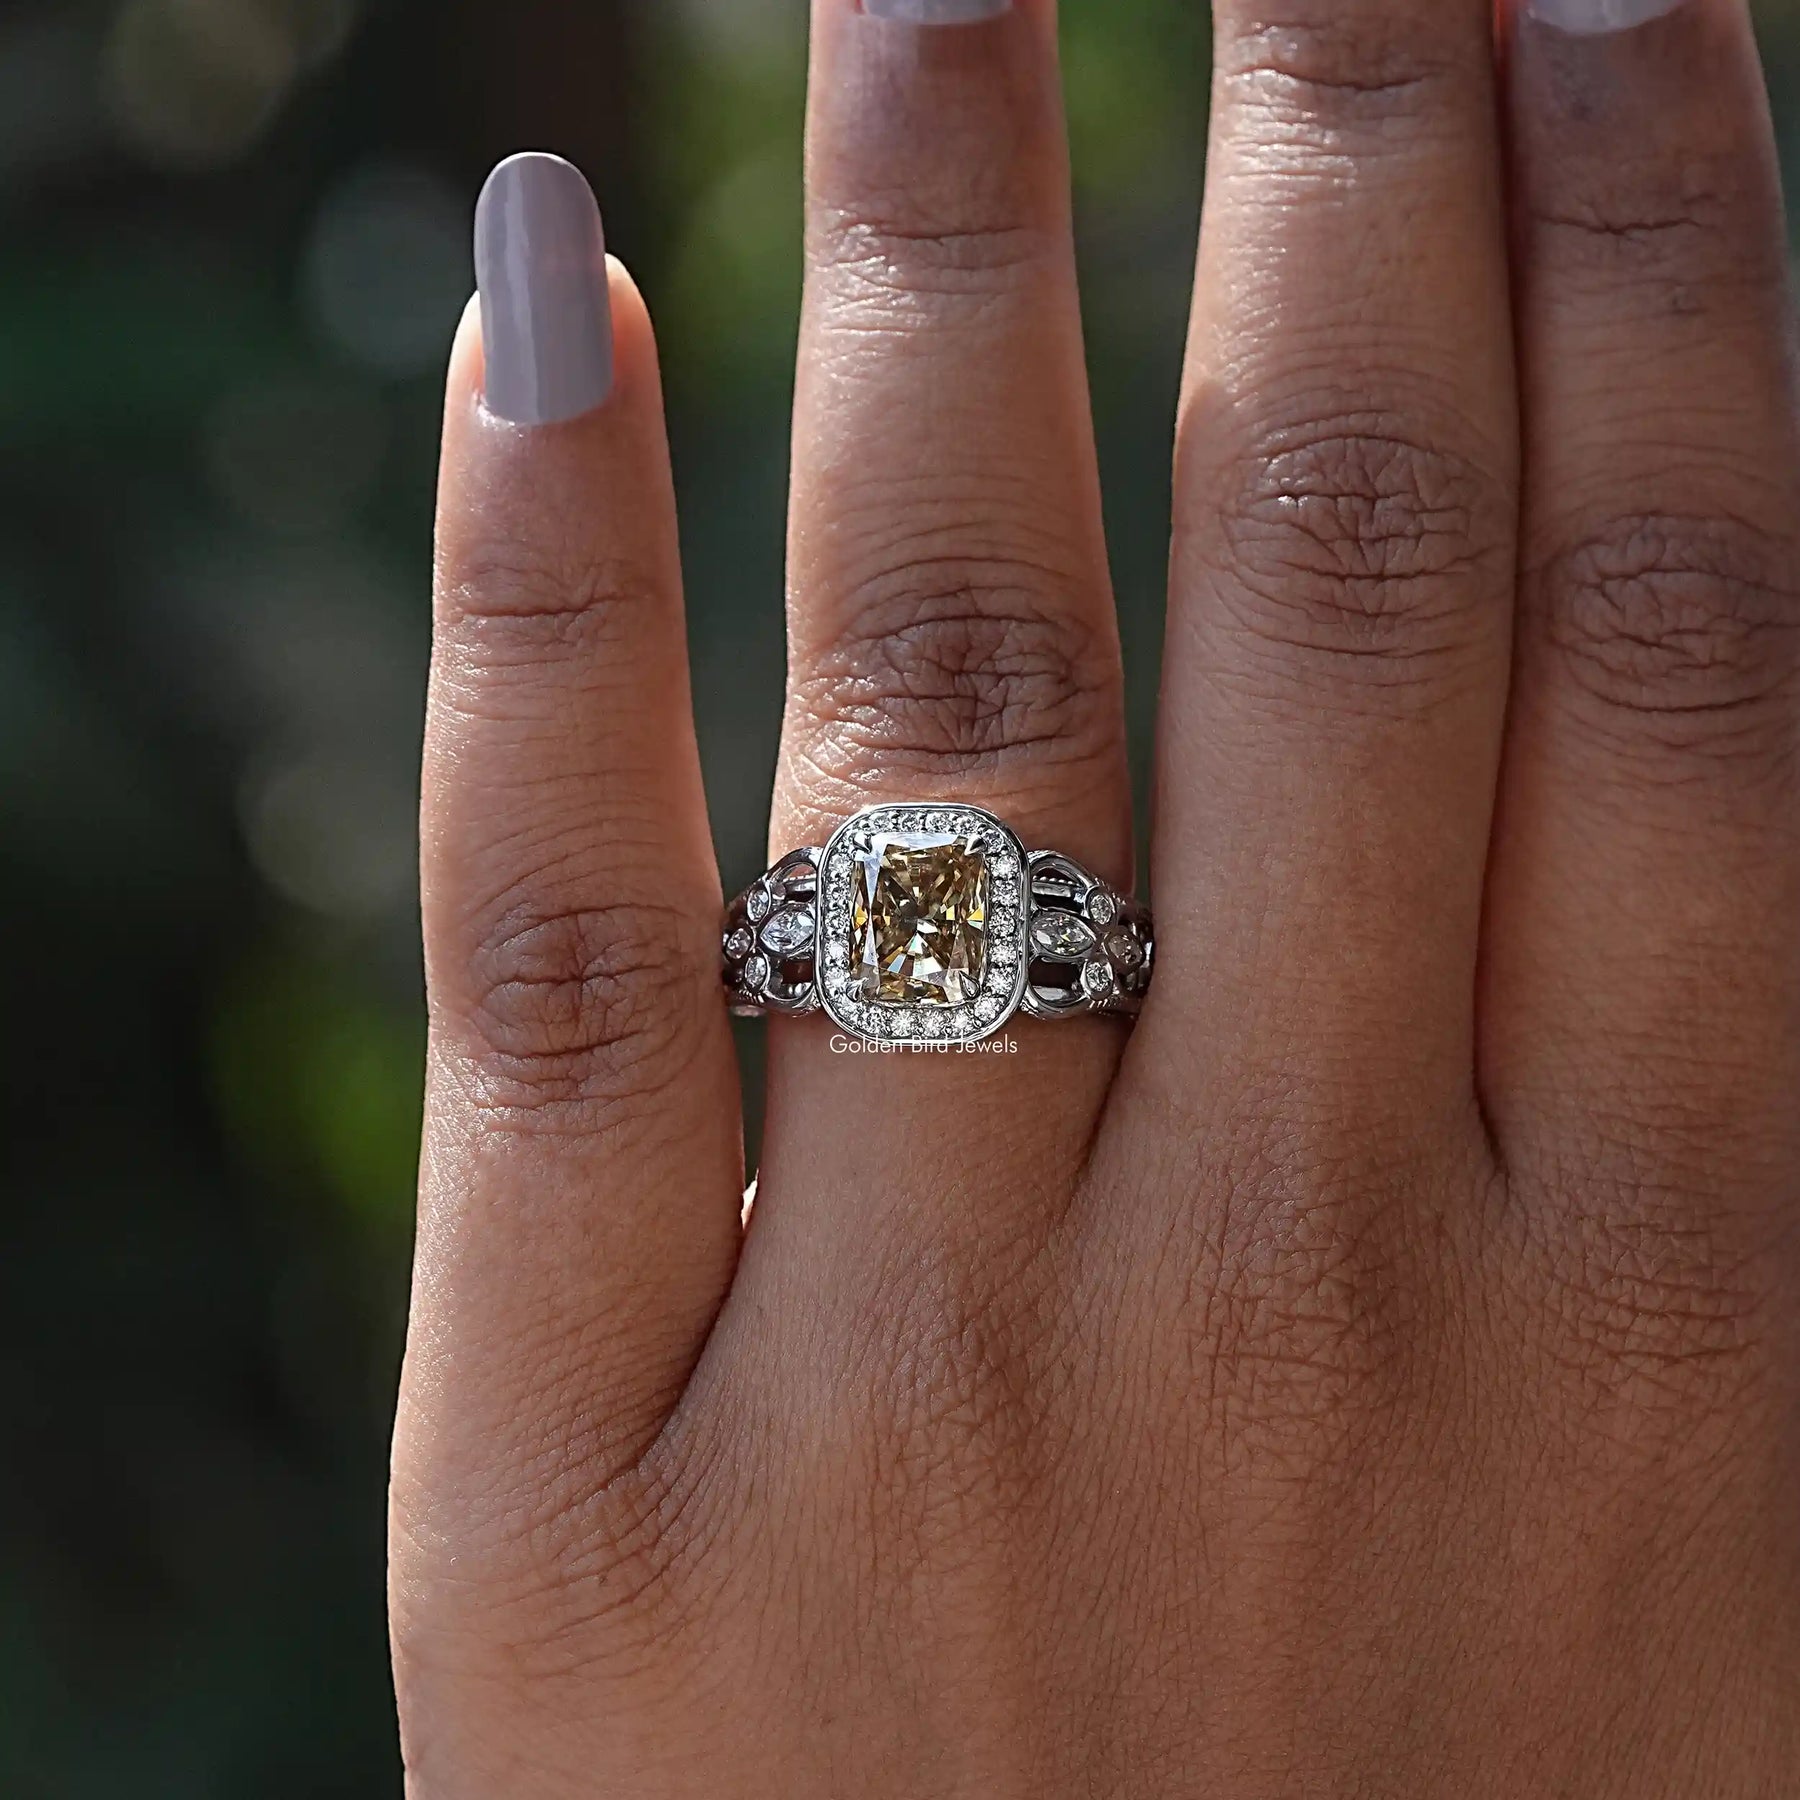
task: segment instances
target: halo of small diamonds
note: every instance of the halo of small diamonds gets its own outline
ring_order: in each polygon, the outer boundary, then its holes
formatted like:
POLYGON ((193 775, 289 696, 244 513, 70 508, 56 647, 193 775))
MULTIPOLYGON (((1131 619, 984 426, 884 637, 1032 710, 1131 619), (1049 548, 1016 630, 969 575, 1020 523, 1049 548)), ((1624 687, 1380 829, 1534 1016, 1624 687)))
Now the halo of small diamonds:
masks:
POLYGON ((1027 913, 1022 885, 1027 856, 1017 837, 994 816, 976 807, 889 805, 870 809, 841 825, 827 846, 821 877, 817 954, 825 1010, 836 1024, 860 1038, 938 1048, 977 1041, 998 1031, 1017 1009, 1024 991, 1027 969, 1027 913), (975 991, 954 1004, 897 1002, 867 999, 851 972, 858 857, 869 857, 880 837, 909 836, 964 840, 986 858, 987 895, 984 950, 975 991))

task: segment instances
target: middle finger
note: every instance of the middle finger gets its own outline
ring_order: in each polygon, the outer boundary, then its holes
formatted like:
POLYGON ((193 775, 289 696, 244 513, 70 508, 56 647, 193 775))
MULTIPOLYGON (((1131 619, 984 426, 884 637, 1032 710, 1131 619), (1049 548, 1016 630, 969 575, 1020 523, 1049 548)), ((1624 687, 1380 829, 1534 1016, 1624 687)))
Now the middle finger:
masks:
POLYGON ((1478 926, 1509 672, 1518 450, 1490 0, 1219 0, 1213 147, 1181 432, 1156 864, 1163 960, 1149 1025, 1159 1054, 1139 1068, 1190 1093, 1329 1094, 1329 1117, 1381 1135, 1474 1115, 1473 1022, 1478 926))

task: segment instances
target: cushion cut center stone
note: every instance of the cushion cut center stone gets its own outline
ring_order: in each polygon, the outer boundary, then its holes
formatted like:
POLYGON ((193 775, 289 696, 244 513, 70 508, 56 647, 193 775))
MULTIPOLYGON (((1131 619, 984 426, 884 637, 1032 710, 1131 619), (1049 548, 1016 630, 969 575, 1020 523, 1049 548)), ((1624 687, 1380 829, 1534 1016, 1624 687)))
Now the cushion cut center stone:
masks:
POLYGON ((952 1007, 972 1001, 980 991, 985 971, 990 876, 986 851, 971 837, 939 834, 877 834, 866 851, 859 852, 852 908, 852 975, 865 1001, 952 1007))

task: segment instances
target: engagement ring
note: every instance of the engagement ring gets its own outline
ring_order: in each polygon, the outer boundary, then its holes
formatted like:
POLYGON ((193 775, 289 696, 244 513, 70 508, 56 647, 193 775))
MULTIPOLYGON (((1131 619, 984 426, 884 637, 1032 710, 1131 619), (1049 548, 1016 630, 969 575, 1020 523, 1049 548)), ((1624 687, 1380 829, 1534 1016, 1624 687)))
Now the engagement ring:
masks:
POLYGON ((743 1015, 825 1013, 844 1031, 869 1042, 951 1047, 988 1038, 1021 1011, 1035 1019, 1054 1020, 1099 1013, 1133 1018, 1142 1007, 1153 973, 1154 939, 1150 912, 1060 852, 1029 851, 996 816, 968 805, 927 804, 876 806, 847 820, 824 848, 793 851, 736 900, 729 909, 724 934, 725 981, 732 1008, 743 1015))

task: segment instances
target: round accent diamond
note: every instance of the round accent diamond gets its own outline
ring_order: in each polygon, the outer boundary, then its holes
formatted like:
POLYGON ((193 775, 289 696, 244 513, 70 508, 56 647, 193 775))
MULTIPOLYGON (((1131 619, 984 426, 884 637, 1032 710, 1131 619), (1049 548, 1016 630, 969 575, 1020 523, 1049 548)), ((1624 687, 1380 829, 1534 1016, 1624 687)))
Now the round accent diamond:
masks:
POLYGON ((1104 962, 1091 962, 1084 967, 1082 973, 1082 987, 1091 999, 1100 1000, 1111 998, 1115 988, 1115 979, 1112 969, 1104 962))
POLYGON ((996 996, 986 995, 978 1000, 974 1008, 977 1018, 985 1022, 997 1019, 1004 1009, 1004 1002, 996 996))
POLYGON ((749 892, 745 903, 747 913, 752 923, 759 925, 768 917, 773 908, 773 899, 767 888, 759 884, 749 892))
POLYGON ((752 990, 761 990, 767 987, 771 974, 771 966, 764 956, 758 954, 752 956, 745 965, 743 980, 746 987, 752 990))
POLYGON ((755 946, 754 936, 747 930, 739 927, 728 935, 724 943, 726 955, 733 961, 742 961, 749 956, 755 946))
POLYGON ((1116 931, 1106 941, 1107 954, 1118 967, 1132 972, 1141 965, 1144 959, 1142 948, 1128 932, 1116 931))
POLYGON ((763 944, 778 956, 791 958, 810 948, 814 940, 816 925, 814 914, 808 908, 796 906, 778 911, 762 926, 761 936, 763 944))
POLYGON ((1075 962, 1084 959, 1094 948, 1096 941, 1095 933, 1087 922, 1074 914, 1057 911, 1046 911, 1039 914, 1033 922, 1031 937, 1033 948, 1045 956, 1075 962))
POLYGON ((1086 909, 1089 918, 1097 925, 1105 927, 1113 923, 1119 912, 1119 904, 1115 896, 1103 889, 1098 889, 1087 898, 1086 909))

